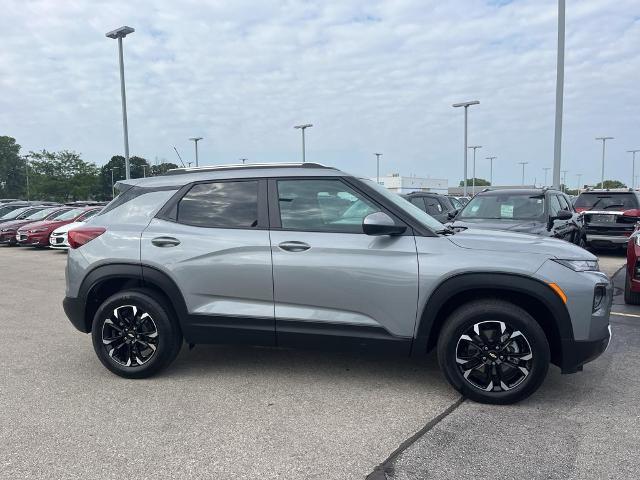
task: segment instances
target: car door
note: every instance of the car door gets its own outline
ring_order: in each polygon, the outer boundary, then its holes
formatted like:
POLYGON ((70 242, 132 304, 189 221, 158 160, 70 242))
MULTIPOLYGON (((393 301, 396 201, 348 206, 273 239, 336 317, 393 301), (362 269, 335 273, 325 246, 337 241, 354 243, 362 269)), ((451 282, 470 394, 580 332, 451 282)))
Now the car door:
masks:
POLYGON ((559 195, 551 193, 549 196, 549 225, 551 228, 550 232, 553 237, 560 238, 568 241, 572 241, 572 236, 574 232, 574 228, 571 225, 571 220, 565 220, 557 219, 558 212, 563 209, 559 199, 559 195))
POLYGON ((212 343, 217 341, 275 345, 275 329, 272 270, 266 199, 266 180, 243 179, 203 182, 185 187, 166 205, 143 232, 141 242, 141 262, 167 274, 180 290, 186 304, 191 335, 212 343))
POLYGON ((558 197, 561 209, 571 212, 573 215, 571 219, 566 220, 566 232, 564 235, 565 239, 574 243, 578 244, 582 233, 582 217, 576 213, 570 199, 564 194, 559 194, 558 197))
POLYGON ((277 343, 281 345, 365 346, 382 347, 408 351, 415 326, 418 292, 418 267, 415 241, 410 230, 400 236, 368 236, 362 232, 362 220, 371 213, 385 211, 384 207, 341 178, 283 178, 270 180, 269 197, 277 343))

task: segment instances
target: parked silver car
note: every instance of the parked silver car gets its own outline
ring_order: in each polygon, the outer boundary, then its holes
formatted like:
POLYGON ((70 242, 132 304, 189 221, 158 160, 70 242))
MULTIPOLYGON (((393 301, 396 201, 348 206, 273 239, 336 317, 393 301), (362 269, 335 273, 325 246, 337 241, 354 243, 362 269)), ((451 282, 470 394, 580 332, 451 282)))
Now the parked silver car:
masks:
POLYGON ((610 338, 609 323, 612 289, 608 277, 599 271, 596 256, 564 241, 508 232, 472 230, 455 233, 418 208, 375 183, 316 163, 209 167, 175 170, 170 175, 118 182, 120 195, 86 225, 70 231, 65 311, 79 331, 91 333, 98 358, 110 371, 127 378, 148 377, 170 364, 184 343, 243 343, 284 347, 332 347, 420 356, 437 347, 439 364, 450 383, 463 394, 480 402, 511 403, 532 394, 544 380, 550 361, 567 373, 574 373, 605 350, 610 338))

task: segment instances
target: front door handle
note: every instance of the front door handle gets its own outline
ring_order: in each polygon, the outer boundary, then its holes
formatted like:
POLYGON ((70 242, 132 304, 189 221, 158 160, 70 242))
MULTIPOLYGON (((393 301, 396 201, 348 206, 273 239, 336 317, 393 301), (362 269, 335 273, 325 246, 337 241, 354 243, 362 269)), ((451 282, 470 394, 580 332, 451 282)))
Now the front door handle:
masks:
POLYGON ((157 237, 151 240, 151 242, 154 246, 161 247, 171 247, 179 245, 181 242, 177 238, 171 237, 161 236, 163 237, 157 237))
POLYGON ((308 244, 298 241, 286 241, 288 242, 283 242, 278 245, 280 249, 291 252, 300 252, 305 251, 311 248, 308 244))

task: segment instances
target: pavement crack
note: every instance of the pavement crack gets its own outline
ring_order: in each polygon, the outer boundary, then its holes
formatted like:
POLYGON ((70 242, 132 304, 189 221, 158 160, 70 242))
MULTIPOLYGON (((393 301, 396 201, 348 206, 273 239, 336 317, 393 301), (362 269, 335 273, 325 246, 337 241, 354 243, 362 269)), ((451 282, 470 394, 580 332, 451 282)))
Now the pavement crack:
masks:
POLYGON ((424 427, 402 442, 391 454, 368 475, 365 480, 387 480, 387 473, 391 473, 392 465, 396 458, 427 433, 458 408, 464 401, 466 397, 460 397, 457 401, 452 404, 446 409, 427 423, 424 427))

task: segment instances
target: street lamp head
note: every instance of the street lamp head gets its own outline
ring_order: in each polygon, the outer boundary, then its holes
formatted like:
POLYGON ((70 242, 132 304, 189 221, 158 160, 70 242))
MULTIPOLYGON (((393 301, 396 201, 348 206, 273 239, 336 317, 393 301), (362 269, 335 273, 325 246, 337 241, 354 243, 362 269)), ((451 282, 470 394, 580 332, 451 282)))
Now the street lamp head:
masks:
POLYGON ((640 149, 637 149, 633 150, 628 150, 627 153, 635 153, 640 152, 640 149))
POLYGON ((596 137, 596 140, 604 140, 602 141, 614 139, 616 137, 612 137, 608 136, 610 137, 596 137))
POLYGON ((106 33, 105 35, 106 37, 114 39, 123 38, 132 33, 135 32, 135 29, 131 27, 126 26, 122 26, 122 27, 106 33))
POLYGON ((475 100, 473 101, 464 102, 453 104, 452 106, 457 108, 458 107, 467 107, 472 105, 476 105, 480 103, 479 101, 475 100))
POLYGON ((301 124, 303 125, 297 125, 293 127, 296 129, 305 129, 314 125, 310 124, 301 124))
POLYGON ((378 156, 382 156, 384 154, 380 153, 374 153, 374 155, 378 156))
POLYGON ((196 142, 203 139, 203 137, 193 137, 189 138, 189 140, 193 141, 197 141, 196 142))
POLYGON ((478 145, 474 145, 476 146, 468 146, 469 149, 475 149, 482 148, 482 146, 478 145))

